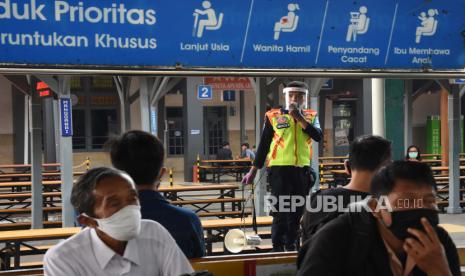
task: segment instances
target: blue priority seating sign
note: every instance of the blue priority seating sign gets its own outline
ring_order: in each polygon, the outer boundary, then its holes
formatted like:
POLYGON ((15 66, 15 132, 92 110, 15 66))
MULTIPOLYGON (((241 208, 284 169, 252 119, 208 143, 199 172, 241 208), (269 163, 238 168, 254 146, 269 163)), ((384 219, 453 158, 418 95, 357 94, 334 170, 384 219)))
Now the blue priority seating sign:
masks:
POLYGON ((231 1, 209 0, 109 0, 89 1, 67 0, 0 0, 0 66, 22 65, 45 67, 57 66, 119 68, 199 68, 208 67, 231 68, 300 69, 312 68, 329 69, 439 69, 463 70, 465 63, 464 39, 461 32, 465 30, 465 0, 430 1, 418 0, 365 0, 357 1, 335 0, 295 0, 291 1, 271 0, 243 0, 231 1))

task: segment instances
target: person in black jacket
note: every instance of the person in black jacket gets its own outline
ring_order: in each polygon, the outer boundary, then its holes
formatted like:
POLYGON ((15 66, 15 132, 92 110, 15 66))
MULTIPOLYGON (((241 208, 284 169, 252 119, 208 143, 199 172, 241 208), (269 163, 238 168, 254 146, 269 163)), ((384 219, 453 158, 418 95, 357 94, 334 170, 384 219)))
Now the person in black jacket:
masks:
POLYGON ((166 170, 163 166, 165 154, 164 147, 160 140, 151 134, 146 132, 136 130, 132 130, 125 133, 116 139, 111 143, 110 152, 111 161, 114 167, 120 170, 127 172, 135 182, 138 191, 141 210, 142 218, 156 221, 166 228, 188 259, 189 258, 196 258, 204 256, 206 252, 202 226, 199 217, 191 210, 173 205, 158 191, 161 179, 166 170))
POLYGON ((224 142, 223 141, 222 146, 219 150, 218 148, 217 156, 216 160, 231 160, 233 159, 232 155, 232 151, 231 151, 229 142, 224 142))
POLYGON ((317 206, 323 202, 335 199, 334 204, 338 204, 345 207, 352 202, 366 198, 369 194, 372 178, 380 167, 384 166, 391 161, 391 142, 379 136, 369 135, 365 135, 356 138, 350 145, 349 156, 348 161, 344 162, 347 174, 350 174, 351 178, 350 182, 345 186, 332 189, 320 190, 312 195, 310 205, 313 211, 306 210, 302 218, 301 226, 302 228, 302 241, 304 242, 308 239, 325 223, 329 221, 338 210, 334 210, 334 212, 329 212, 326 210, 317 210, 317 206))
POLYGON ((370 275, 454 275, 460 276, 460 266, 456 246, 446 231, 438 225, 438 214, 435 196, 436 192, 436 184, 431 169, 425 163, 402 161, 397 161, 380 170, 373 179, 371 190, 373 198, 352 205, 350 212, 341 215, 329 222, 307 241, 308 245, 299 252, 298 263, 298 276, 309 275, 355 275, 359 276, 370 275))

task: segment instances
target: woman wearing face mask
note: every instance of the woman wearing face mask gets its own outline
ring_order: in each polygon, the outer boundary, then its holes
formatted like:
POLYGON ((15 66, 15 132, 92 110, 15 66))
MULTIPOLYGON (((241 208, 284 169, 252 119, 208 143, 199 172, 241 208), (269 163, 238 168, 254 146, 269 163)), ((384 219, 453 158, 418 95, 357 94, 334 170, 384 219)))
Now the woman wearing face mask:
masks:
POLYGON ((420 162, 421 160, 421 155, 419 147, 415 146, 416 145, 412 145, 408 147, 405 159, 407 161, 415 161, 420 162))

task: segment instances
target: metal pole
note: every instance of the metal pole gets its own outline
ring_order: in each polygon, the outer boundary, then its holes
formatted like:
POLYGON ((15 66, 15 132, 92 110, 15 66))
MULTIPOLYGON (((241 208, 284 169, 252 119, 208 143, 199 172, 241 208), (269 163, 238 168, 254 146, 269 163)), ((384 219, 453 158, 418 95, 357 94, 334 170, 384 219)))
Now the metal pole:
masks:
POLYGON ((60 160, 61 153, 60 152, 60 129, 59 124, 60 126, 60 121, 59 114, 60 116, 59 105, 59 101, 57 100, 53 100, 53 109, 54 117, 53 115, 54 123, 53 121, 54 126, 55 148, 56 160, 60 160))
MULTIPOLYGON (((314 184, 312 188, 312 192, 315 192, 319 190, 320 186, 320 181, 318 176, 319 168, 319 143, 318 143, 314 141, 313 140, 312 147, 311 166, 315 173, 316 171, 317 173, 317 177, 314 184)), ((319 110, 319 97, 317 96, 314 96, 310 97, 310 109, 311 109, 318 112, 319 110)))
MULTIPOLYGON (((60 138, 60 152, 61 174, 61 182, 62 202, 62 227, 70 227, 74 226, 75 219, 74 210, 72 206, 70 201, 71 193, 73 185, 73 163, 72 140, 72 136, 63 136, 63 133, 61 133, 60 138)), ((60 99, 65 99, 70 98, 70 76, 60 76, 59 79, 59 95, 60 99)), ((61 129, 62 125, 61 120, 63 120, 63 112, 64 111, 60 110, 60 124, 59 128, 61 129)), ((70 118, 71 123, 73 118, 70 118)))
POLYGON ((32 78, 31 83, 32 91, 30 111, 31 143, 31 169, 32 191, 32 219, 31 228, 36 229, 43 228, 43 200, 42 193, 43 189, 42 178, 42 116, 41 112, 42 104, 41 99, 35 89, 36 87, 36 82, 35 78, 32 78))
POLYGON ((239 91, 240 101, 239 103, 240 107, 239 106, 240 110, 240 141, 241 145, 245 142, 246 138, 245 120, 244 95, 244 91, 240 90, 242 91, 239 91))
POLYGON ((29 96, 24 96, 25 115, 24 118, 24 149, 23 154, 24 152, 23 163, 25 164, 29 164, 29 159, 30 151, 29 153, 30 133, 30 113, 31 97, 29 96))
POLYGON ((372 114, 373 122, 372 120, 373 132, 374 135, 378 135, 384 137, 385 135, 385 116, 384 99, 385 87, 384 83, 384 79, 372 78, 372 114))
POLYGON ((462 213, 462 209, 460 206, 460 161, 459 157, 461 138, 460 129, 460 101, 458 85, 452 85, 451 89, 449 89, 448 102, 448 113, 449 135, 449 204, 447 208, 447 213, 457 214, 458 213, 462 213))

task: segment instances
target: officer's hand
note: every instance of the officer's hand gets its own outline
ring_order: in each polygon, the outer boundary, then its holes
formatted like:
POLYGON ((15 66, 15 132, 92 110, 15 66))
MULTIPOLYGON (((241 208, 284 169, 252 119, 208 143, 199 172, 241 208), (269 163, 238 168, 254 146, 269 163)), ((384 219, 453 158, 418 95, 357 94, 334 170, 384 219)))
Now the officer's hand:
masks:
POLYGON ((253 183, 257 170, 255 167, 252 167, 249 172, 245 175, 242 181, 243 186, 244 185, 247 185, 253 183))
POLYGON ((298 110, 295 104, 290 104, 290 105, 289 109, 290 107, 289 113, 295 120, 299 120, 303 118, 303 117, 299 109, 298 110))

